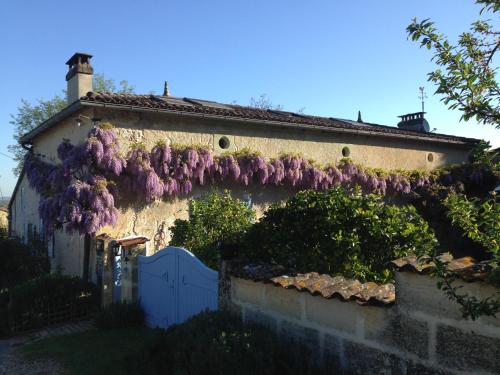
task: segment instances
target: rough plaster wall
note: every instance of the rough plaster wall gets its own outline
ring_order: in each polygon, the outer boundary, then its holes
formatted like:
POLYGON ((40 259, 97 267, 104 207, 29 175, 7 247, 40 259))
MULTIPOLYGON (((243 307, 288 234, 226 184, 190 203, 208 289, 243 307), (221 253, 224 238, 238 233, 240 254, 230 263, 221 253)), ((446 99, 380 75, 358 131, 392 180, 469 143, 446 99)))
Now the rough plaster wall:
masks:
POLYGON ((88 109, 79 112, 69 117, 42 133, 34 139, 33 144, 34 152, 43 156, 47 162, 58 163, 57 148, 64 139, 68 139, 71 143, 76 144, 83 142, 86 138, 89 131, 93 125, 89 119, 95 116, 93 111, 88 109), (78 126, 75 120, 78 116, 78 115, 87 116, 82 118, 81 126, 78 126))
MULTIPOLYGON (((37 232, 40 232, 41 222, 38 212, 39 195, 29 185, 27 179, 24 175, 15 196, 13 197, 11 230, 13 235, 25 241, 27 226, 29 224, 36 225, 37 232)), ((62 231, 57 231, 54 235, 55 249, 53 258, 51 258, 51 267, 52 271, 61 270, 64 274, 81 276, 83 268, 83 237, 78 235, 70 235, 62 231)), ((49 248, 49 255, 51 255, 50 250, 49 248)))
POLYGON ((278 128, 267 125, 243 124, 211 120, 200 121, 182 117, 170 117, 153 113, 149 114, 118 111, 114 112, 97 110, 97 116, 112 123, 117 127, 121 142, 125 149, 133 142, 142 141, 149 150, 160 140, 175 144, 195 144, 212 146, 217 152, 219 136, 226 135, 232 142, 232 150, 239 150, 246 148, 260 152, 267 158, 275 157, 282 153, 300 153, 322 164, 338 162, 342 157, 342 148, 346 146, 350 148, 350 158, 364 166, 389 169, 423 169, 430 170, 447 164, 463 162, 467 159, 468 151, 465 146, 379 137, 372 137, 306 130, 302 129, 278 128), (434 160, 430 163, 427 158, 428 153, 433 153, 434 160))
MULTIPOLYGON (((105 233, 115 238, 121 238, 131 236, 142 235, 147 237, 151 240, 148 245, 148 255, 168 245, 171 238, 171 232, 169 229, 173 224, 176 219, 188 219, 188 206, 189 200, 211 191, 212 187, 204 186, 206 187, 195 187, 189 197, 176 198, 168 200, 157 201, 147 205, 137 203, 128 204, 125 208, 123 204, 119 209, 120 212, 117 224, 113 227, 105 227, 101 229, 100 233, 105 233)), ((252 202, 252 208, 256 211, 257 217, 260 217, 268 206, 274 202, 284 200, 293 194, 291 190, 274 188, 260 189, 245 189, 237 185, 220 185, 216 187, 219 192, 226 188, 231 190, 232 196, 242 200, 250 197, 252 202)))
MULTIPOLYGON (((500 372, 500 322, 498 318, 481 318, 475 322, 463 320, 456 305, 450 302, 436 287, 435 280, 425 276, 406 274, 399 274, 396 280, 396 304, 390 307, 374 306, 361 306, 354 302, 343 302, 337 299, 327 299, 304 292, 231 277, 229 299, 225 306, 242 316, 245 321, 263 324, 283 336, 291 338, 310 347, 315 360, 332 369, 344 368, 348 374, 495 374, 500 372)), ((466 284, 463 291, 479 297, 490 296, 497 290, 479 283, 466 284)))

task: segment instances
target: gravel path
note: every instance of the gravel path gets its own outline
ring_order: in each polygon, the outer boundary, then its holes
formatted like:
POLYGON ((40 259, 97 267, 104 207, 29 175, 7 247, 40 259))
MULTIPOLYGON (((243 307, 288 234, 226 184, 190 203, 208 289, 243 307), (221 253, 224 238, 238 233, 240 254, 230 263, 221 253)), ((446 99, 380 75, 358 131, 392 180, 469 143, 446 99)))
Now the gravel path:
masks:
POLYGON ((87 320, 82 322, 74 323, 51 327, 49 327, 26 336, 20 336, 4 340, 0 340, 0 375, 65 375, 64 369, 60 364, 53 360, 46 360, 26 361, 18 349, 26 344, 42 339, 50 337, 81 332, 92 329, 92 324, 87 320))
POLYGON ((16 339, 0 340, 0 375, 63 375, 65 373, 61 365, 52 360, 34 361, 28 361, 23 359, 18 349, 27 342, 27 338, 14 338, 16 339))

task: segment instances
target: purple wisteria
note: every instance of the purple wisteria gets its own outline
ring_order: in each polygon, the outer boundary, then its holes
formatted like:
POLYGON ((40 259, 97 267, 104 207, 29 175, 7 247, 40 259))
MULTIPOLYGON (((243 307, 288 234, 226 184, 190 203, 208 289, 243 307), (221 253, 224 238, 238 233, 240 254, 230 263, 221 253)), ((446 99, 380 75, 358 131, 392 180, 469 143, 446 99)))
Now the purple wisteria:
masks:
POLYGON ((338 165, 329 165, 323 169, 300 155, 285 155, 269 160, 256 153, 247 150, 216 156, 206 147, 172 147, 160 142, 149 153, 142 144, 133 145, 126 158, 120 155, 120 147, 116 134, 111 126, 104 124, 91 130, 85 143, 75 146, 64 140, 56 150, 61 164, 54 165, 44 161, 42 157, 31 153, 26 157, 25 168, 30 185, 41 195, 39 209, 46 231, 50 232, 65 225, 67 231, 88 234, 96 233, 103 226, 116 224, 118 213, 114 203, 120 198, 127 200, 134 199, 148 203, 161 198, 175 197, 189 194, 195 185, 215 184, 222 182, 231 182, 247 186, 284 186, 298 190, 306 189, 325 190, 340 185, 350 188, 360 186, 363 192, 384 194, 407 193, 416 188, 430 183, 430 176, 419 173, 387 173, 361 168, 348 160, 344 160, 338 165))
POLYGON ((29 153, 25 160, 25 170, 30 185, 39 193, 40 198, 38 210, 43 222, 44 232, 49 233, 64 226, 68 232, 78 232, 82 234, 92 234, 104 226, 117 224, 118 211, 115 207, 115 197, 117 193, 114 182, 110 180, 121 175, 126 166, 126 160, 119 155, 119 146, 114 131, 105 125, 101 127, 96 127, 91 130, 85 143, 75 146, 65 140, 58 146, 57 153, 61 163, 57 165, 46 162, 41 156, 29 153))

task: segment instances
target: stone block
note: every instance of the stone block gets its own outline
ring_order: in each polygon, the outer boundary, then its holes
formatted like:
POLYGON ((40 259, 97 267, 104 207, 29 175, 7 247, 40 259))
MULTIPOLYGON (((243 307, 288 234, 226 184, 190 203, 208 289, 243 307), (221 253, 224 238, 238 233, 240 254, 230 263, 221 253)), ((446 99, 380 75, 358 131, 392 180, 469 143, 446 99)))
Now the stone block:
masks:
POLYGON ((445 325, 439 325, 437 328, 436 353, 438 363, 443 367, 447 367, 472 373, 481 371, 488 371, 492 373, 500 373, 500 337, 494 338, 480 335, 472 331, 463 331, 457 328, 445 325))
MULTIPOLYGON (((442 318, 455 319, 453 320, 465 321, 460 310, 460 306, 454 301, 448 299, 444 292, 437 288, 438 279, 427 275, 422 275, 412 272, 396 272, 395 276, 396 282, 396 305, 398 309, 410 311, 419 311, 442 318)), ((479 299, 495 296, 498 292, 497 288, 482 282, 467 282, 458 280, 453 283, 454 286, 460 286, 460 294, 466 293, 479 299)), ((482 317, 479 321, 493 326, 500 327, 500 319, 489 317, 482 317)))
POLYGON ((437 287, 437 279, 427 275, 422 275, 411 272, 396 272, 395 276, 396 284, 396 304, 399 309, 410 311, 420 311, 432 315, 455 319, 461 319, 461 314, 456 304, 449 300, 437 287))
POLYGON ((302 299, 304 294, 294 289, 286 289, 279 286, 275 286, 271 284, 261 284, 264 288, 264 304, 265 308, 285 316, 300 320, 302 317, 302 299))
POLYGON ((235 300, 260 306, 263 302, 262 296, 265 284, 239 278, 231 277, 231 298, 235 300))
POLYGON ((235 315, 239 317, 242 317, 243 308, 239 305, 233 302, 234 301, 229 301, 226 306, 227 311, 230 313, 235 315))
POLYGON ((318 363, 321 356, 320 351, 319 333, 317 330, 302 326, 298 324, 285 320, 281 324, 280 331, 281 339, 294 350, 298 347, 303 347, 301 348, 307 351, 302 351, 303 358, 309 358, 313 363, 318 363))
POLYGON ((429 357, 428 349, 429 341, 429 328, 427 322, 422 321, 403 315, 398 314, 392 316, 386 320, 385 324, 382 328, 379 325, 373 326, 367 318, 365 324, 365 339, 381 342, 396 349, 415 354, 424 360, 429 357))
POLYGON ((277 319, 273 317, 258 310, 253 309, 249 308, 245 308, 245 322, 250 323, 255 323, 266 327, 276 332, 278 326, 277 319))
POLYGON ((306 320, 309 321, 314 322, 324 327, 355 334, 358 321, 363 319, 363 307, 354 302, 344 302, 337 299, 326 299, 320 296, 313 296, 309 294, 304 294, 305 306, 305 312, 306 320))
POLYGON ((358 343, 348 340, 343 340, 344 350, 345 371, 347 374, 358 375, 380 375, 385 374, 389 375, 404 374, 405 363, 402 359, 395 355, 358 343))
POLYGON ((340 339, 336 337, 329 334, 325 334, 324 339, 323 365, 327 372, 328 373, 336 374, 341 372, 342 367, 341 356, 341 346, 340 339))
POLYGON ((409 361, 406 366, 406 371, 402 372, 406 375, 453 375, 453 373, 451 372, 438 369, 431 367, 429 367, 423 364, 411 361, 409 361))

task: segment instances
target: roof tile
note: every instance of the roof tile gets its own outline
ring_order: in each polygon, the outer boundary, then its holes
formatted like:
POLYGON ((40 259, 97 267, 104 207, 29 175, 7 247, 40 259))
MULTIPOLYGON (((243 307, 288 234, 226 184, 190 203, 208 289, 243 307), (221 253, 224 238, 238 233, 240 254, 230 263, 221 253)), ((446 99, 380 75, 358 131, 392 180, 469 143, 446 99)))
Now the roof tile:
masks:
POLYGON ((191 113, 195 113, 245 119, 289 123, 300 125, 319 127, 368 131, 378 133, 405 135, 410 137, 415 136, 446 141, 451 141, 469 143, 474 143, 478 140, 468 138, 432 133, 423 133, 400 129, 396 127, 367 123, 359 123, 355 121, 306 115, 290 112, 241 106, 196 99, 164 96, 106 93, 90 92, 81 98, 81 102, 110 104, 128 106, 132 106, 162 110, 167 110, 191 113))

